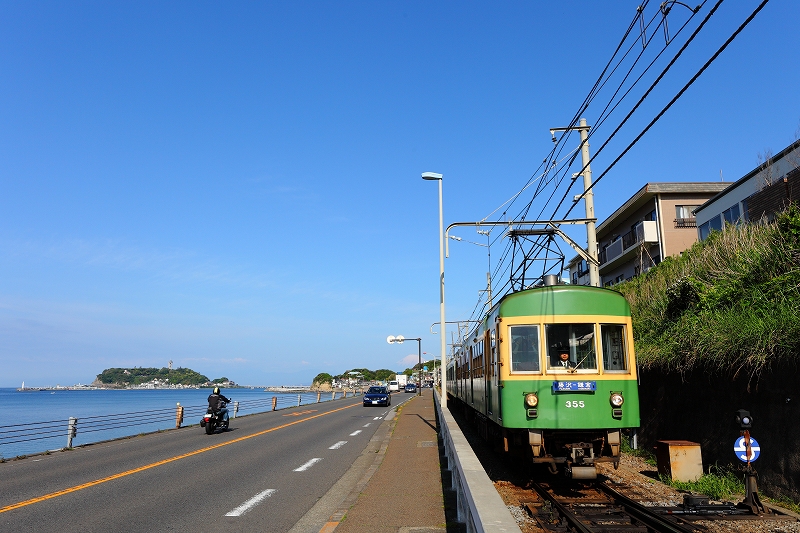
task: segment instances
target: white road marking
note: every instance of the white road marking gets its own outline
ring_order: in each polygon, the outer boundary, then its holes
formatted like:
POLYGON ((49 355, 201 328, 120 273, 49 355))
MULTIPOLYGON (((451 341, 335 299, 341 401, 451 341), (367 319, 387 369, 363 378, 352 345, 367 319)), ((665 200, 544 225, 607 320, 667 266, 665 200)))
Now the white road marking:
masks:
POLYGON ((358 430, 350 434, 350 436, 355 436, 362 432, 362 430, 358 430))
POLYGON ((293 470, 296 472, 301 472, 307 470, 316 463, 322 460, 322 458, 314 458, 301 466, 293 470))
POLYGON ((363 426, 361 426, 365 428, 370 426, 371 424, 372 423, 368 423, 363 426))
POLYGON ((226 514, 225 516, 229 516, 234 517, 240 516, 247 512, 263 500, 276 492, 276 489, 268 489, 263 491, 233 510, 226 514))
POLYGON ((379 420, 383 418, 382 416, 377 416, 376 418, 375 416, 373 420, 379 420))
POLYGON ((348 442, 346 441, 340 441, 329 447, 330 450, 334 450, 339 448, 346 444, 348 442))

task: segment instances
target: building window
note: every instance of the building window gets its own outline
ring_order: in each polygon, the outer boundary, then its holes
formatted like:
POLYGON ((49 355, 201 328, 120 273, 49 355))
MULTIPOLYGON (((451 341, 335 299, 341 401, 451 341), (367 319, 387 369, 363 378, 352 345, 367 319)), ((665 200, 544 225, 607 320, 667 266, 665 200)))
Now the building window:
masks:
POLYGON ((699 236, 701 240, 705 240, 712 231, 721 231, 722 227, 722 219, 720 215, 718 215, 708 220, 706 223, 705 223, 700 226, 699 231, 699 236))
POLYGON ((676 214, 675 227, 696 227, 696 219, 693 213, 694 210, 700 206, 696 205, 685 205, 687 206, 678 205, 676 208, 676 214))
POLYGON ((652 210, 652 211, 644 215, 643 220, 646 221, 656 221, 657 219, 656 210, 652 210))
POLYGON ((723 212, 722 215, 725 221, 730 224, 734 224, 738 222, 739 218, 739 207, 738 202, 728 209, 723 212))
POLYGON ((700 240, 705 240, 708 236, 710 232, 710 221, 707 221, 698 228, 699 232, 698 230, 700 240))

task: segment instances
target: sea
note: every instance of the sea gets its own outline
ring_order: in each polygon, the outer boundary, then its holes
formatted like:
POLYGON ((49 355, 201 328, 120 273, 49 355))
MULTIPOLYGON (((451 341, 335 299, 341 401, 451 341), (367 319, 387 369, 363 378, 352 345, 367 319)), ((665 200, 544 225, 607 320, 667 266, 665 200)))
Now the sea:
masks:
MULTIPOLYGON (((182 426, 198 424, 207 407, 207 399, 211 389, 49 390, 18 391, 14 388, 0 388, 0 403, 3 407, 5 423, 0 428, 0 460, 64 449, 68 445, 69 422, 71 417, 75 419, 75 434, 71 442, 73 447, 129 436, 175 428, 177 407, 184 407, 182 426)), ((271 411, 273 398, 277 398, 277 409, 317 403, 317 392, 268 392, 263 388, 230 388, 221 392, 234 402, 228 406, 232 416, 234 409, 238 403, 236 416, 271 411)), ((332 392, 321 392, 320 402, 333 400, 332 392)), ((336 393, 337 400, 343 396, 340 391, 336 393)))

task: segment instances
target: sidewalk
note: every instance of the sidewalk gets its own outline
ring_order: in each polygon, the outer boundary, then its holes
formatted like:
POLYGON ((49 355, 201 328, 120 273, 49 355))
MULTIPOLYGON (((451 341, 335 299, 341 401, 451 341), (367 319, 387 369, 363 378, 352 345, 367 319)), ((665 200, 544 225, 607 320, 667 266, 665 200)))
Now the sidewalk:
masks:
POLYGON ((443 489, 435 408, 431 389, 423 389, 422 396, 417 396, 400 406, 394 419, 383 423, 385 435, 372 467, 342 505, 342 509, 334 515, 320 533, 384 533, 418 533, 459 531, 458 525, 451 523, 448 531, 445 513, 445 494, 448 494, 448 515, 454 515, 455 511, 450 492, 443 489))

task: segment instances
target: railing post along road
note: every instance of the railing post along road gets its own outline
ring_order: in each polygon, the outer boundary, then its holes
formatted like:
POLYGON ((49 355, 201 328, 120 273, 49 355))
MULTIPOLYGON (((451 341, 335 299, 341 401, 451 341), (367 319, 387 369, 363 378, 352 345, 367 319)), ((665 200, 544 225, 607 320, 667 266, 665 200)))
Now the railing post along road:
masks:
POLYGON ((176 428, 180 428, 183 421, 184 409, 185 408, 179 404, 181 403, 177 403, 176 414, 176 428))
POLYGON ((68 429, 68 433, 67 448, 72 448, 72 439, 76 436, 77 432, 77 418, 73 417, 69 417, 68 429))

